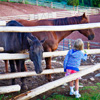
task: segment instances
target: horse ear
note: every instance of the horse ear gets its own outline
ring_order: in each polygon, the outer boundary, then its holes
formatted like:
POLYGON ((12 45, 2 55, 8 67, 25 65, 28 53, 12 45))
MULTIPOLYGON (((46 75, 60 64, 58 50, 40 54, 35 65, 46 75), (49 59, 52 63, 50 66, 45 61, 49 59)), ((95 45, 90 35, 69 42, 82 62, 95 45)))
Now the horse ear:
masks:
POLYGON ((33 41, 28 37, 27 38, 29 45, 32 45, 33 41))
POLYGON ((45 38, 42 40, 39 41, 43 44, 44 43, 46 39, 45 38))
POLYGON ((83 13, 82 18, 86 18, 86 15, 84 11, 84 15, 83 13))

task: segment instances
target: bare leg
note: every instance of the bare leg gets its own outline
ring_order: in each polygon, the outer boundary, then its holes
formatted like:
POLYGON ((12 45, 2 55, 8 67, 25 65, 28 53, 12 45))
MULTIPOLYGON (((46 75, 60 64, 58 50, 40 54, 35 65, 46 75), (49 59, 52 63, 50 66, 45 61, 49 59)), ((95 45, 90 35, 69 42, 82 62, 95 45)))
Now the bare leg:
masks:
POLYGON ((74 95, 75 94, 74 89, 74 81, 71 81, 70 84, 70 95, 74 95))
POLYGON ((75 82, 75 87, 76 91, 79 91, 79 79, 76 79, 75 82))
POLYGON ((79 79, 76 79, 75 82, 75 87, 76 91, 75 92, 76 98, 80 98, 81 96, 81 94, 79 94, 79 79))
POLYGON ((70 83, 70 87, 72 87, 74 83, 74 81, 71 81, 70 83))

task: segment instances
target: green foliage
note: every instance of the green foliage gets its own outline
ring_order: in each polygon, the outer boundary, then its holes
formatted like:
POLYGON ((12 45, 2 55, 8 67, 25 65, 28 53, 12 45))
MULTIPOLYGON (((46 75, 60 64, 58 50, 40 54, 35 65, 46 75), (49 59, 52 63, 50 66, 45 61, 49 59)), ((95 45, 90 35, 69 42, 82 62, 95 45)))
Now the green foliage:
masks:
POLYGON ((69 5, 78 6, 79 4, 79 0, 68 0, 67 3, 69 5))
POLYGON ((7 2, 7 0, 0 0, 0 1, 4 1, 7 2))
POLYGON ((95 7, 100 7, 100 0, 92 0, 94 8, 95 7))
POLYGON ((61 2, 63 0, 52 0, 56 2, 61 2))
POLYGON ((87 89, 95 90, 99 87, 96 86, 86 86, 81 89, 83 90, 89 90, 87 89))

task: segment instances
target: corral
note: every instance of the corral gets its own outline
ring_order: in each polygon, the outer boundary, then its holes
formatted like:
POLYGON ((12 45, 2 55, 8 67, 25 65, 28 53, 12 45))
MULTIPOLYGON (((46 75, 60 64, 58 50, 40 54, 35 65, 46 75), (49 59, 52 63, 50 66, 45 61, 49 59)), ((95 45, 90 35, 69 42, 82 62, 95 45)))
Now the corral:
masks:
MULTIPOLYGON (((34 82, 33 81, 30 87, 32 87, 33 86, 34 88, 34 84, 36 80, 34 78, 38 77, 39 79, 40 76, 35 76, 37 77, 33 76, 34 82)), ((31 79, 28 79, 28 83, 29 82, 28 84, 31 82, 31 79)), ((41 79, 43 80, 43 77, 41 75, 41 79)), ((63 65, 57 64, 61 66, 63 65)), ((56 76, 55 80, 57 78, 56 76)), ((38 83, 35 84, 38 85, 38 83)), ((29 65, 28 62, 27 64, 29 65)), ((28 68, 30 69, 29 66, 28 68)), ((57 75, 59 76, 58 73, 57 75)), ((5 83, 4 80, 3 82, 5 83)), ((2 61, 2 63, 3 63, 3 62, 2 61)), ((32 66, 33 66, 33 65, 32 64, 32 66)), ((63 78, 63 75, 62 76, 63 78)), ((59 78, 59 77, 58 76, 58 78, 59 78)), ((45 78, 44 80, 45 81, 45 78)), ((41 80, 40 81, 41 83, 41 80)), ((98 82, 99 82, 99 81, 98 80, 98 82)), ((8 82, 8 84, 9 84, 9 83, 8 82)), ((45 83, 45 82, 44 82, 44 83, 45 83)))
MULTIPOLYGON (((43 88, 42 86, 38 88, 40 89, 37 88, 35 91, 38 91, 36 92, 32 92, 35 90, 32 90, 25 93, 26 94, 28 95, 23 96, 23 94, 16 97, 13 99, 20 100, 24 99, 22 100, 29 99, 42 93, 49 90, 59 86, 63 84, 67 81, 67 82, 71 81, 71 80, 84 75, 89 74, 89 73, 99 69, 100 64, 96 64, 98 65, 94 65, 94 66, 90 68, 85 68, 87 69, 80 71, 78 74, 77 72, 75 77, 74 78, 72 74, 72 78, 70 75, 68 78, 69 81, 66 80, 67 78, 68 77, 57 80, 57 83, 56 81, 45 84, 47 85, 43 85, 43 88), (50 84, 51 84, 51 87, 47 88, 50 84)), ((99 52, 98 48, 97 50, 94 50, 93 52, 89 52, 92 50, 88 51, 90 50, 87 50, 87 54, 94 54, 99 53, 99 52)), ((64 54, 62 52, 62 55, 64 55, 68 53, 64 51, 63 50, 64 54)), ((49 54, 51 53, 47 53, 45 54, 44 52, 44 58, 46 54, 46 58, 48 54, 49 54)), ((57 54, 57 52, 53 52, 55 53, 53 55, 51 52, 52 56, 55 56, 55 54, 57 54)), ((11 33, 12 31, 11 27, 8 27, 8 29, 11 29, 11 33)), ((56 55, 57 57, 59 55, 59 51, 58 51, 58 55, 56 55)), ((98 25, 94 28, 99 27, 98 25)), ((62 26, 62 29, 60 30, 62 30, 64 26, 62 26)), ((56 30, 58 29, 54 29, 53 31, 56 30)), ((37 31, 37 28, 39 28, 38 26, 36 29, 37 31)), ((80 28, 82 27, 78 28, 78 29, 82 29, 80 28)), ((44 29, 41 31, 44 31, 45 27, 44 29)), ((35 31, 35 30, 31 30, 34 31, 35 31)), ((61 57, 61 52, 60 55, 61 57)), ((10 75, 13 76, 15 75, 10 75)), ((4 28, 6 28, 5 26, 4 28)), ((3 31, 5 31, 4 29, 3 31)), ((17 31, 16 29, 15 31, 17 31)), ((20 31, 19 29, 18 31, 20 31)), ((5 60, 4 58, 3 60, 5 60)), ((8 74, 7 76, 9 76, 8 74)), ((86 27, 86 24, 85 25, 86 27)), ((7 55, 6 56, 7 58, 7 55)), ((1 76, 2 78, 2 75, 1 76)), ((1 92, 2 94, 2 91, 1 92)))

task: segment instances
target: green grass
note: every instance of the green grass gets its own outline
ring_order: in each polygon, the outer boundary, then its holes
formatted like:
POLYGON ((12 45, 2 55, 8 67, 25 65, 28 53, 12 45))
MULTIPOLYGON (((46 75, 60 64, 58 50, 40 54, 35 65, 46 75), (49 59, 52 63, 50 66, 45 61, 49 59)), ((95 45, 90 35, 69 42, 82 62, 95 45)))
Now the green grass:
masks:
POLYGON ((76 98, 74 97, 76 96, 71 96, 65 95, 67 96, 59 94, 56 93, 52 95, 48 98, 45 100, 100 100, 100 83, 96 83, 95 86, 86 86, 80 89, 80 94, 81 92, 82 97, 78 99, 76 98))

